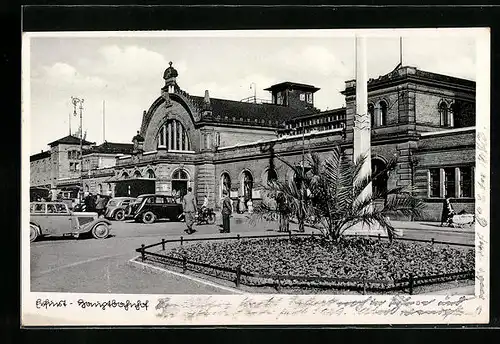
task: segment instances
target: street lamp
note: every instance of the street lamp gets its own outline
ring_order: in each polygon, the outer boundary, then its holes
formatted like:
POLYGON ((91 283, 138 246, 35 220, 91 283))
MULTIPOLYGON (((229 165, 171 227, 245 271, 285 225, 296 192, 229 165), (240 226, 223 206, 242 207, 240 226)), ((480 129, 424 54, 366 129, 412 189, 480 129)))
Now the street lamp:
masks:
POLYGON ((72 103, 74 107, 74 116, 78 115, 77 114, 77 108, 79 109, 80 123, 80 148, 79 153, 80 161, 79 172, 80 183, 83 189, 83 180, 82 176, 83 168, 83 129, 82 125, 83 111, 83 107, 84 99, 82 99, 75 97, 71 97, 72 103))

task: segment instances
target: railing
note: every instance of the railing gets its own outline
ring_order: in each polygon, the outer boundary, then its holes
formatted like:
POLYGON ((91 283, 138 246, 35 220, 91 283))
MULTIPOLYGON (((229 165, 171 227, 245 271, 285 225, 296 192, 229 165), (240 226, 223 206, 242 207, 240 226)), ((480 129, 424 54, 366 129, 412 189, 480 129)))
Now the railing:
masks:
MULTIPOLYGON (((237 288, 242 284, 250 286, 269 286, 279 290, 284 287, 306 287, 341 289, 348 289, 360 291, 364 294, 368 291, 378 292, 396 290, 407 290, 411 296, 415 287, 429 284, 442 283, 448 281, 468 279, 474 279, 475 271, 471 270, 442 274, 422 276, 416 276, 410 272, 407 278, 380 280, 365 278, 349 278, 314 276, 300 276, 269 274, 261 274, 243 270, 240 264, 234 268, 224 267, 190 260, 185 256, 180 257, 148 251, 151 248, 161 246, 164 252, 167 243, 178 243, 182 246, 185 242, 230 240, 284 238, 309 237, 313 238, 318 237, 322 239, 322 235, 313 233, 309 234, 293 234, 289 231, 288 234, 272 235, 243 236, 223 237, 193 238, 186 239, 182 236, 178 239, 162 240, 158 243, 147 245, 143 245, 135 251, 141 254, 141 261, 148 260, 181 268, 183 272, 190 271, 197 272, 234 282, 237 288)), ((474 247, 474 245, 437 241, 433 239, 429 240, 399 238, 396 240, 422 242, 433 244, 441 244, 474 247)), ((380 235, 369 237, 378 237, 378 241, 382 239, 380 235)))

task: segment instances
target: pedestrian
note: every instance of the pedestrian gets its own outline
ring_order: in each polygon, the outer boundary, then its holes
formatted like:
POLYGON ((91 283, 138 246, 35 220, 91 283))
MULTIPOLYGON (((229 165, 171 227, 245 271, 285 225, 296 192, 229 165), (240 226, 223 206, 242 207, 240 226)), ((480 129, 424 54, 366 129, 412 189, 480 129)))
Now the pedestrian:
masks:
POLYGON ((106 198, 101 195, 98 194, 97 196, 96 207, 96 212, 97 212, 99 217, 104 215, 106 207, 106 198))
POLYGON ((441 219, 441 225, 439 226, 443 226, 443 224, 445 224, 449 226, 451 225, 453 214, 454 216, 454 211, 452 206, 450 197, 447 194, 443 202, 443 207, 441 219))
POLYGON ((197 208, 197 204, 196 199, 192 192, 192 188, 188 186, 187 193, 183 198, 183 210, 185 218, 185 222, 187 227, 186 231, 189 235, 197 231, 192 228, 195 220, 195 216, 197 208))
POLYGON ((223 228, 220 233, 229 233, 230 231, 230 217, 233 211, 233 208, 231 200, 227 191, 224 191, 223 194, 222 207, 222 211, 221 209, 223 224, 223 228))

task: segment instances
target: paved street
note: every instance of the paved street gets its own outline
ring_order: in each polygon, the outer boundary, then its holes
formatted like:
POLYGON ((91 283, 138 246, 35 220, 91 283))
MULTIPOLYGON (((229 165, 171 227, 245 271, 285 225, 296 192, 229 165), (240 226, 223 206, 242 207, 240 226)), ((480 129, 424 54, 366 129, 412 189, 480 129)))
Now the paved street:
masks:
MULTIPOLYGON (((158 242, 163 239, 186 237, 184 223, 172 223, 164 221, 149 225, 131 222, 112 222, 112 237, 104 240, 61 238, 46 238, 31 244, 31 291, 90 293, 198 294, 231 294, 233 290, 214 286, 213 284, 168 273, 146 271, 128 261, 138 255, 134 250, 142 244, 150 244, 158 242)), ((429 239, 433 237, 436 241, 445 241, 467 243, 474 243, 474 234, 468 229, 443 229, 434 224, 421 225, 413 223, 394 222, 395 226, 404 229, 404 236, 408 238, 429 239)), ((260 223, 255 226, 250 225, 245 218, 235 217, 232 221, 232 231, 231 236, 235 234, 248 235, 276 234, 277 223, 260 223)), ((220 235, 217 225, 204 225, 196 227, 198 231, 193 237, 220 235)), ((292 230, 296 230, 296 225, 292 225, 292 230)), ((306 231, 311 234, 311 228, 306 231)))

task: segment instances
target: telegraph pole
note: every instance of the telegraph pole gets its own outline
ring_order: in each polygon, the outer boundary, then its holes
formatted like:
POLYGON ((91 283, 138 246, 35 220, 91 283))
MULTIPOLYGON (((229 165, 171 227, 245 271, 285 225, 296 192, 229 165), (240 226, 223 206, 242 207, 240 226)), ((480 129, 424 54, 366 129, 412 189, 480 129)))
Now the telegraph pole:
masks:
POLYGON ((253 85, 254 95, 254 103, 256 103, 256 85, 253 81, 250 85, 250 89, 252 89, 252 85, 253 85))
POLYGON ((79 174, 80 182, 83 191, 83 180, 82 176, 83 168, 83 129, 82 125, 83 119, 83 107, 84 99, 82 99, 75 97, 71 97, 73 106, 74 106, 74 114, 76 117, 77 113, 77 109, 79 110, 80 122, 80 154, 79 174))

